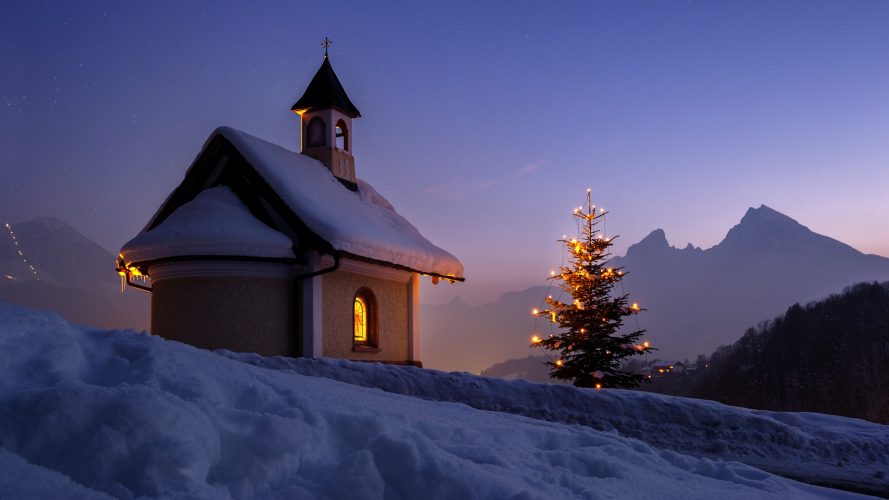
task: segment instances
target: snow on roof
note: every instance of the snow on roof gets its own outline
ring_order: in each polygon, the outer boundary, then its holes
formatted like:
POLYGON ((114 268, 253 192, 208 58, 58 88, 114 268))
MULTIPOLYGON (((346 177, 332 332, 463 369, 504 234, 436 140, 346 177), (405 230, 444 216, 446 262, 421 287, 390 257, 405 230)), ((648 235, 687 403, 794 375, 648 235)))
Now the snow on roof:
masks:
POLYGON ((403 217, 399 215, 388 201, 363 180, 359 180, 357 192, 351 191, 341 184, 322 163, 315 159, 289 150, 229 127, 220 127, 208 138, 207 145, 219 134, 227 139, 268 183, 296 215, 314 232, 337 250, 358 256, 406 267, 416 271, 444 276, 463 277, 463 266, 456 257, 431 243, 403 217))
POLYGON ((143 232, 124 245, 121 252, 127 262, 144 262, 167 257, 203 255, 242 256, 273 258, 294 258, 291 238, 273 229, 254 217, 231 189, 222 185, 203 191, 191 201, 181 206, 159 225, 150 231, 143 232))

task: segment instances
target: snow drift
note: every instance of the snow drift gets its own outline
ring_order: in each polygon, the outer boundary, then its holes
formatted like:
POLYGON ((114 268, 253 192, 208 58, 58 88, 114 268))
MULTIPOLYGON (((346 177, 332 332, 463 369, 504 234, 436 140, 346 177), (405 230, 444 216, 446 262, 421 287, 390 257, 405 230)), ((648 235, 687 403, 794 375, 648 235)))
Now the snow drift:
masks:
POLYGON ((302 358, 266 358, 253 354, 222 352, 226 356, 256 365, 307 375, 323 377, 431 400, 457 402, 479 409, 517 414, 547 421, 582 425, 641 440, 654 447, 704 457, 734 460, 807 482, 832 485, 889 495, 889 427, 857 419, 813 413, 776 412, 733 407, 711 401, 616 389, 597 391, 577 389, 571 386, 481 377, 466 373, 451 373, 407 367, 364 364, 332 359, 313 360, 302 358))
MULTIPOLYGON (((583 426, 547 422, 512 414, 477 410, 462 404, 433 401, 257 366, 133 331, 94 331, 66 323, 57 316, 0 304, 0 496, 78 498, 188 497, 193 498, 587 498, 854 498, 858 495, 793 482, 740 463, 717 461, 654 448, 641 441, 583 426)), ((349 372, 346 364, 327 364, 324 370, 349 372)), ((466 384, 483 387, 484 380, 466 376, 466 384)), ((362 372, 385 371, 387 367, 362 365, 362 372)), ((631 405, 630 393, 621 397, 631 405)))

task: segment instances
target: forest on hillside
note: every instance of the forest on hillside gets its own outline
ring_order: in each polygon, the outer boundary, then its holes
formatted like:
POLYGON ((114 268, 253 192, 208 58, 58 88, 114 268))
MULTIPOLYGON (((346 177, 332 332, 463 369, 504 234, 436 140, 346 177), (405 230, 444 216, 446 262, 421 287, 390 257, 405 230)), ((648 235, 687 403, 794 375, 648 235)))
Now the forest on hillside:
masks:
POLYGON ((719 347, 708 360, 708 368, 697 370, 694 375, 678 374, 643 385, 642 389, 715 400, 732 405, 761 409, 787 411, 810 411, 861 418, 882 423, 889 423, 889 283, 863 283, 847 288, 841 293, 804 306, 795 304, 783 314, 748 330, 741 339, 729 346, 719 347))

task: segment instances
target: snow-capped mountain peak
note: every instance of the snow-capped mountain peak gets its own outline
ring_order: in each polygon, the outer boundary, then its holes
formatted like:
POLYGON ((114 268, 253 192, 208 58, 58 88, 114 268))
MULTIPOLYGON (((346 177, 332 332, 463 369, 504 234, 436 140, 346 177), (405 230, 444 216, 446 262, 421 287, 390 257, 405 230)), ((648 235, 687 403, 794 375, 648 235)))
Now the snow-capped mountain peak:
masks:
POLYGON ((750 207, 736 227, 748 229, 754 228, 759 229, 767 229, 773 232, 782 231, 795 231, 804 230, 808 232, 808 228, 806 228, 790 217, 783 214, 765 205, 760 205, 759 209, 750 207))
POLYGON ((721 251, 761 251, 771 248, 780 248, 784 251, 797 251, 807 253, 854 254, 861 255, 858 251, 841 242, 814 232, 792 218, 765 205, 758 208, 749 208, 740 222, 729 230, 725 238, 715 248, 721 251))

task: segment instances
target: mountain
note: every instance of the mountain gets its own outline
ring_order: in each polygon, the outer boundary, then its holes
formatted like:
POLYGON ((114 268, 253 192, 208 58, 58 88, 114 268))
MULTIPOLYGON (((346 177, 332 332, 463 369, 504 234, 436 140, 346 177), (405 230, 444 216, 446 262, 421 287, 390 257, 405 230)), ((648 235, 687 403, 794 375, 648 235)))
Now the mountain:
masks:
MULTIPOLYGON (((889 259, 874 255, 866 255, 841 242, 814 232, 785 215, 763 205, 758 208, 750 208, 719 244, 706 250, 689 245, 684 248, 671 247, 663 230, 658 229, 628 248, 626 255, 612 259, 614 267, 625 267, 624 290, 648 311, 638 316, 639 326, 648 330, 645 336, 658 350, 652 354, 660 358, 693 358, 698 354, 713 352, 717 347, 736 341, 747 328, 764 319, 776 316, 793 303, 817 300, 857 282, 889 280, 889 259)), ((548 293, 545 286, 505 295, 494 302, 476 307, 427 306, 423 309, 424 363, 434 368, 479 371, 495 363, 532 354, 527 345, 535 324, 529 313, 548 293)))
POLYGON ((147 329, 149 322, 149 295, 130 289, 121 294, 121 281, 114 269, 115 256, 62 221, 52 217, 39 217, 32 220, 17 224, 4 224, 0 229, 0 301, 31 307, 55 311, 71 321, 101 327, 147 329))
POLYGON ((691 248, 677 249, 668 245, 663 231, 657 231, 629 248, 625 257, 612 259, 612 264, 626 268, 625 289, 649 311, 638 319, 649 331, 647 337, 660 350, 655 354, 663 358, 691 358, 737 340, 745 329, 764 319, 778 315, 787 307, 798 302, 805 303, 822 298, 857 282, 889 280, 889 259, 873 255, 866 255, 839 241, 813 232, 791 218, 763 205, 756 209, 750 208, 738 224, 732 228, 718 245, 706 250, 691 248))
POLYGON ((425 366, 438 369, 468 371, 477 373, 495 363, 512 358, 522 358, 532 353, 528 347, 535 322, 530 313, 531 309, 540 305, 547 292, 547 287, 543 286, 505 294, 496 301, 475 307, 466 304, 458 299, 444 305, 421 305, 421 358, 425 366))

